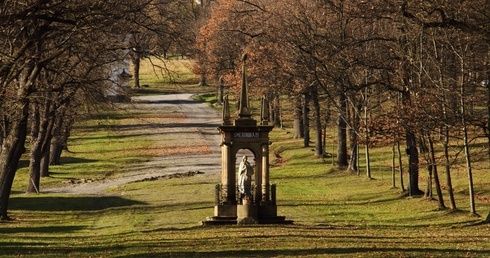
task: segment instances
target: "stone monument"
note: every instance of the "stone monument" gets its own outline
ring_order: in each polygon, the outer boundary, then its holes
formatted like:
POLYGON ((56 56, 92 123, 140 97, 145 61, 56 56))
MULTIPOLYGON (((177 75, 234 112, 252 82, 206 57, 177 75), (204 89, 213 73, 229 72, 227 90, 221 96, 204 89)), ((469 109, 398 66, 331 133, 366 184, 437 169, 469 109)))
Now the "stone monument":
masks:
POLYGON ((269 181, 269 132, 275 127, 269 124, 269 113, 267 99, 263 97, 259 124, 253 119, 249 104, 245 65, 246 54, 243 58, 241 90, 238 115, 232 122, 228 97, 225 95, 223 106, 223 123, 218 129, 221 135, 222 162, 221 183, 216 186, 216 193, 214 215, 203 221, 203 225, 246 224, 292 224, 292 220, 286 220, 284 216, 277 216, 276 196, 275 185, 271 185, 269 181), (248 150, 253 154, 255 162, 255 172, 248 162, 248 157, 244 156, 237 172, 236 163, 236 156, 239 150, 248 150))

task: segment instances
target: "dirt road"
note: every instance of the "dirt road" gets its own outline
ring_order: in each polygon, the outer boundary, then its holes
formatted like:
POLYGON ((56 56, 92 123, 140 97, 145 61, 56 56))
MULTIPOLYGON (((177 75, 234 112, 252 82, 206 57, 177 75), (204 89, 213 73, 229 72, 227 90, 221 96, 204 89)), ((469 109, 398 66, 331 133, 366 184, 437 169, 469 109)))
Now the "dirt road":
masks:
POLYGON ((166 119, 165 122, 148 120, 143 122, 137 126, 126 126, 123 133, 150 136, 157 147, 161 143, 168 146, 169 140, 176 143, 176 148, 187 144, 188 148, 195 146, 206 150, 204 154, 191 150, 189 154, 162 155, 151 160, 141 163, 132 164, 124 168, 119 177, 97 181, 73 184, 58 188, 47 189, 43 192, 81 194, 102 194, 105 190, 129 183, 161 177, 167 175, 191 172, 218 173, 221 169, 220 136, 217 129, 220 123, 220 117, 217 111, 205 104, 197 102, 191 99, 192 94, 173 94, 169 95, 143 96, 133 98, 133 105, 131 109, 135 112, 146 112, 171 114, 174 119, 166 119))

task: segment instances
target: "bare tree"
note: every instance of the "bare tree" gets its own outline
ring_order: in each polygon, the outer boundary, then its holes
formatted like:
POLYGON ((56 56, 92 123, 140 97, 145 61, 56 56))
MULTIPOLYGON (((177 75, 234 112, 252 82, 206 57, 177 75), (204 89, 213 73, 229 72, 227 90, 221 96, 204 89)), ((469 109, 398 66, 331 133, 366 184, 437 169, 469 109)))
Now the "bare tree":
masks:
MULTIPOLYGON (((0 5, 0 110, 3 122, 4 139, 0 156, 0 217, 7 219, 8 200, 20 157, 24 153, 29 121, 29 107, 35 96, 42 96, 41 92, 46 92, 44 100, 39 102, 50 101, 62 103, 77 91, 83 92, 83 95, 96 99, 104 96, 106 89, 102 82, 108 80, 107 68, 112 63, 120 59, 120 50, 124 47, 120 39, 127 33, 121 29, 129 26, 128 24, 139 21, 138 12, 151 1, 142 0, 129 2, 111 1, 82 1, 62 0, 53 5, 51 1, 38 0, 34 1, 3 1, 0 5), (52 101, 49 92, 62 92, 67 95, 52 101), (54 79, 53 84, 47 84, 45 79, 54 79), (47 72, 54 74, 46 77, 47 72)), ((36 138, 40 142, 34 142, 37 157, 33 166, 37 169, 40 150, 46 146, 46 137, 41 142, 40 133, 48 134, 49 129, 40 130, 36 138)), ((51 114, 51 108, 46 104, 47 110, 44 114, 51 114)), ((36 186, 37 174, 32 178, 36 186)))
MULTIPOLYGON (((274 93, 297 97, 299 92, 309 93, 308 85, 315 81, 327 101, 320 101, 320 105, 331 105, 337 114, 338 166, 347 166, 347 131, 349 127, 351 139, 351 166, 356 165, 356 141, 365 142, 368 147, 372 144, 396 144, 401 187, 404 192, 402 157, 408 162, 408 193, 412 196, 424 194, 419 187, 419 167, 425 161, 421 158, 426 148, 434 158, 427 159, 435 179, 435 168, 442 155, 445 161, 447 184, 450 189, 450 166, 455 159, 448 149, 449 143, 465 122, 468 129, 468 147, 476 137, 488 137, 490 116, 489 109, 480 108, 490 103, 488 81, 489 31, 488 12, 475 6, 485 6, 485 0, 451 2, 429 1, 347 1, 343 0, 321 1, 294 0, 285 2, 265 0, 241 1, 218 0, 212 10, 211 19, 201 33, 205 36, 206 72, 217 74, 235 73, 237 54, 229 50, 253 52, 255 73, 252 82, 274 89, 274 93), (365 106, 365 128, 360 128, 356 135, 356 119, 362 119, 361 113, 355 105, 368 90, 370 103, 365 106), (424 140, 430 133, 429 143, 438 144, 432 135, 442 127, 444 154, 430 151, 424 140), (403 139, 406 146, 402 154, 399 144, 403 139), (469 89, 478 92, 477 97, 467 94, 469 89), (463 86, 467 92, 460 92, 463 86)), ((307 108, 301 112, 295 112, 295 129, 299 128, 299 115, 304 116, 303 124, 309 127, 307 108)), ((304 107, 309 107, 309 95, 305 95, 304 107)), ((468 157, 475 158, 475 151, 467 151, 468 157)), ((309 145, 309 135, 305 135, 305 146, 309 145)), ((455 202, 451 199, 451 209, 455 208, 455 202)))
MULTIPOLYGON (((142 8, 140 15, 141 20, 134 24, 130 24, 131 28, 127 37, 128 48, 133 66, 134 88, 140 88, 140 81, 139 76, 141 59, 153 56, 165 62, 171 50, 173 54, 179 54, 183 56, 189 53, 191 47, 194 43, 194 39, 190 25, 193 21, 195 5, 187 0, 153 0, 142 8)), ((172 74, 166 67, 156 67, 156 71, 160 71, 165 73, 172 74)))

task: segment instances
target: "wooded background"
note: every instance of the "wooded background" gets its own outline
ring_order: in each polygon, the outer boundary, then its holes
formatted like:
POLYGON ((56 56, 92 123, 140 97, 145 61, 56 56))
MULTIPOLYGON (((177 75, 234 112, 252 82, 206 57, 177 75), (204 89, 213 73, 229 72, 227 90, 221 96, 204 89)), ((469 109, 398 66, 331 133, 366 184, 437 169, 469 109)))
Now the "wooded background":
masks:
MULTIPOLYGON (((0 217, 7 219, 8 200, 21 156, 28 150, 30 177, 27 192, 40 192, 40 176, 49 176, 49 164, 58 164, 73 125, 97 110, 110 108, 114 91, 123 95, 131 91, 120 91, 111 68, 121 62, 130 59, 135 90, 139 88, 139 66, 142 59, 150 57, 163 60, 176 56, 195 59, 196 64, 193 70, 200 78, 201 85, 222 83, 228 85, 231 98, 238 89, 242 54, 248 54, 248 81, 255 101, 265 94, 271 104, 271 120, 277 126, 293 126, 295 138, 303 138, 305 148, 313 142, 316 156, 326 157, 325 138, 327 129, 336 131, 337 150, 335 154, 337 166, 359 173, 359 149, 364 147, 366 176, 370 178, 369 147, 385 146, 393 149, 399 159, 391 165, 401 175, 408 169, 409 181, 407 196, 431 195, 431 188, 425 191, 419 189, 419 170, 421 159, 428 165, 429 177, 435 181, 439 208, 444 208, 437 168, 443 168, 450 198, 450 209, 456 210, 451 183, 451 169, 463 160, 468 176, 471 213, 475 213, 472 177, 472 161, 490 163, 490 5, 488 0, 455 1, 415 1, 385 0, 363 1, 335 0, 248 1, 234 0, 195 1, 191 0, 81 1, 71 0, 8 0, 0 4, 0 217)), ((169 72, 164 65, 159 70, 169 72)))

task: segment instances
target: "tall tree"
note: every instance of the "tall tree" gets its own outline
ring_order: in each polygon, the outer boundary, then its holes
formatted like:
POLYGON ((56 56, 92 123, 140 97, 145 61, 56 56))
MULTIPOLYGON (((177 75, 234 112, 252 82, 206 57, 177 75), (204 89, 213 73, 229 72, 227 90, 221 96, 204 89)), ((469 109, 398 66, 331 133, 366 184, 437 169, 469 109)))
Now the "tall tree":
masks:
POLYGON ((315 156, 320 157, 324 156, 323 155, 322 132, 322 125, 321 120, 322 120, 320 104, 320 99, 318 89, 318 87, 315 83, 311 88, 313 106, 314 108, 314 113, 315 135, 315 156))
MULTIPOLYGON (((7 209, 10 192, 21 155, 26 151, 24 145, 27 135, 29 107, 29 96, 34 90, 34 85, 43 66, 39 61, 46 59, 42 54, 43 46, 42 42, 47 37, 49 25, 53 22, 35 16, 29 11, 23 3, 12 1, 3 1, 0 6, 0 24, 2 55, 0 66, 0 84, 1 112, 3 116, 4 132, 5 136, 0 157, 0 218, 7 219, 7 209)), ((34 3, 33 7, 41 3, 34 3)))
MULTIPOLYGON (((408 161, 409 183, 408 187, 410 195, 422 194, 419 188, 419 168, 424 148, 423 133, 428 132, 433 135, 438 128, 445 128, 446 147, 457 134, 456 128, 461 128, 461 102, 460 85, 467 87, 464 96, 466 105, 465 121, 469 126, 469 136, 482 135, 488 138, 490 109, 475 108, 488 106, 488 55, 489 16, 486 8, 476 8, 486 4, 485 0, 461 1, 392 1, 298 0, 283 2, 267 0, 235 1, 219 0, 214 2, 210 21, 201 31, 207 40, 205 46, 208 72, 218 75, 223 73, 236 74, 237 52, 248 51, 253 58, 254 77, 251 81, 265 87, 264 92, 274 88, 274 93, 294 96, 306 92, 311 82, 316 82, 327 98, 319 105, 331 104, 337 116, 338 146, 338 165, 347 166, 347 128, 352 128, 355 121, 349 99, 360 99, 369 88, 371 100, 367 117, 369 121, 359 134, 359 141, 374 144, 398 144, 404 139, 406 147, 403 155, 399 155, 400 184, 404 190, 402 156, 408 161), (465 47, 465 68, 460 73, 456 68, 460 66, 458 59, 465 47), (479 92, 476 97, 467 95, 469 89, 479 92), (460 84, 455 76, 459 74, 465 77, 460 84)), ((451 153, 447 152, 446 178, 450 178, 449 172, 451 153)), ((297 127, 300 112, 296 112, 297 127)), ((470 156, 476 156, 474 150, 470 156)))
POLYGON ((129 23, 141 21, 138 16, 140 9, 150 2, 143 0, 127 2, 113 1, 77 1, 71 0, 49 1, 44 0, 22 1, 8 1, 0 2, 0 111, 5 136, 0 157, 0 217, 7 219, 8 202, 12 185, 21 155, 25 152, 25 146, 29 117, 29 107, 33 95, 43 91, 42 75, 47 71, 61 74, 70 79, 59 81, 54 85, 49 87, 48 91, 61 91, 60 87, 71 88, 70 93, 82 88, 85 95, 95 94, 103 96, 107 88, 102 87, 101 82, 110 78, 106 69, 112 63, 120 59, 120 51, 124 46, 123 41, 119 39, 127 33, 121 29, 128 27, 129 23), (67 62, 72 65, 63 66, 67 62))
MULTIPOLYGON (((190 53, 190 48, 194 43, 194 39, 190 25, 193 21, 195 13, 195 4, 187 0, 151 0, 148 4, 143 6, 139 15, 142 20, 137 23, 130 24, 131 28, 127 28, 128 34, 126 38, 130 56, 133 66, 134 88, 140 88, 139 75, 141 59, 151 56, 158 58, 165 62, 170 50, 175 54, 179 54, 183 56, 190 53)), ((157 67, 157 70, 170 73, 167 67, 157 67)))

